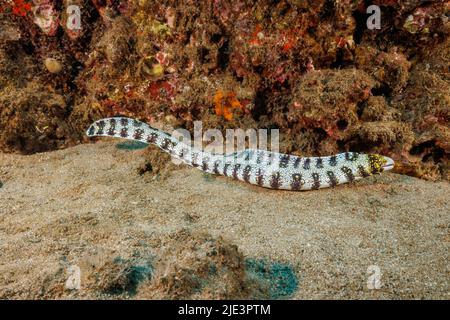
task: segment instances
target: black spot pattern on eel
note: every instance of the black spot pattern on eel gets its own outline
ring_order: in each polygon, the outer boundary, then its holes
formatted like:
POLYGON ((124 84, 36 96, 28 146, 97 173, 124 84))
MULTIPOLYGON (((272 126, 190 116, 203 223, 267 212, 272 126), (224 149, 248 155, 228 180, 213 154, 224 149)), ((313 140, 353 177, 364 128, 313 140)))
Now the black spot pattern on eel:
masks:
POLYGON ((224 176, 228 177, 227 171, 229 166, 230 166, 230 163, 225 163, 223 173, 224 176))
POLYGON ((320 177, 318 173, 312 173, 313 183, 311 189, 315 190, 319 189, 321 184, 320 179, 320 177))
POLYGON ((219 169, 218 169, 221 162, 221 160, 216 160, 214 163, 213 168, 213 172, 216 174, 220 174, 220 173, 219 169))
POLYGON ((181 149, 178 155, 180 158, 183 158, 184 156, 188 151, 188 149, 186 148, 181 148, 181 149))
POLYGON ((308 170, 310 169, 310 162, 311 162, 310 158, 306 158, 304 163, 303 165, 303 169, 308 170))
POLYGON ((120 121, 121 126, 127 126, 128 124, 128 119, 124 118, 121 118, 120 121))
POLYGON ((210 160, 210 158, 209 157, 205 157, 204 159, 203 157, 202 164, 202 169, 203 171, 207 171, 209 167, 209 164, 208 164, 210 160))
POLYGON ((358 154, 354 152, 346 152, 345 155, 345 159, 348 161, 356 161, 358 158, 358 154))
POLYGON ((171 146, 172 148, 172 143, 170 139, 166 138, 164 138, 161 144, 161 148, 164 150, 169 150, 171 146))
POLYGON ((282 155, 280 158, 280 165, 279 163, 280 168, 287 168, 290 158, 290 156, 288 155, 282 155))
POLYGON ((133 136, 135 138, 133 139, 140 140, 141 140, 144 132, 144 130, 140 129, 136 129, 133 136))
POLYGON ((361 165, 358 166, 358 170, 359 174, 363 177, 366 177, 370 176, 370 173, 361 165))
POLYGON ((292 190, 296 191, 300 190, 303 184, 302 178, 300 174, 297 173, 292 175, 291 188, 292 190))
POLYGON ((158 137, 158 134, 156 132, 152 132, 152 134, 151 132, 147 138, 147 142, 150 143, 155 143, 158 137))
POLYGON ((258 169, 257 176, 257 180, 256 180, 258 185, 261 186, 263 185, 264 179, 264 174, 262 170, 260 169, 258 169))
POLYGON ((272 165, 273 161, 273 157, 274 158, 272 153, 268 153, 267 156, 268 159, 267 164, 268 166, 272 165))
POLYGON ((345 175, 348 181, 351 182, 355 180, 355 178, 351 169, 345 166, 344 165, 341 169, 341 170, 345 175))
POLYGON ((274 189, 279 189, 281 185, 280 180, 280 173, 278 172, 272 174, 270 182, 270 186, 274 189))
POLYGON ((339 181, 337 177, 336 176, 333 171, 327 171, 327 175, 329 180, 329 183, 331 187, 336 187, 334 186, 338 185, 339 181))
POLYGON ((97 123, 98 127, 97 135, 103 135, 104 133, 105 121, 102 120, 97 123))
POLYGON ((95 133, 95 129, 93 125, 91 126, 90 127, 88 131, 88 135, 90 136, 93 136, 95 133))
POLYGON ((243 173, 243 178, 245 182, 249 182, 250 178, 250 174, 252 167, 249 165, 248 165, 244 168, 243 173))
POLYGON ((200 165, 197 162, 199 154, 195 152, 193 152, 191 156, 191 162, 192 166, 197 167, 200 165))
POLYGON ((296 157, 294 164, 294 167, 295 169, 299 167, 297 166, 299 166, 301 162, 301 158, 300 157, 296 157))
POLYGON ((337 157, 335 156, 331 156, 329 160, 329 165, 334 167, 335 166, 337 165, 337 157))
POLYGON ((137 120, 133 120, 133 126, 136 127, 141 127, 142 126, 142 122, 141 122, 137 120))
POLYGON ((257 164, 261 164, 263 156, 264 156, 264 153, 262 152, 257 152, 257 157, 256 162, 257 164))
POLYGON ((254 152, 252 151, 248 151, 247 153, 246 151, 245 161, 249 161, 253 156, 254 152))
POLYGON ((128 128, 122 128, 120 132, 120 136, 123 138, 129 137, 128 136, 128 128))
POLYGON ((115 135, 116 124, 116 120, 114 119, 110 119, 109 124, 110 122, 110 128, 108 129, 107 134, 111 136, 115 135))
POLYGON ((323 166, 323 162, 322 158, 317 158, 316 161, 316 167, 317 169, 321 169, 325 166, 323 166))
POLYGON ((233 171, 232 175, 234 179, 238 179, 238 172, 241 166, 241 164, 237 164, 233 167, 233 171))
POLYGON ((116 132, 115 131, 115 127, 111 127, 107 130, 107 134, 111 136, 114 136, 116 132))

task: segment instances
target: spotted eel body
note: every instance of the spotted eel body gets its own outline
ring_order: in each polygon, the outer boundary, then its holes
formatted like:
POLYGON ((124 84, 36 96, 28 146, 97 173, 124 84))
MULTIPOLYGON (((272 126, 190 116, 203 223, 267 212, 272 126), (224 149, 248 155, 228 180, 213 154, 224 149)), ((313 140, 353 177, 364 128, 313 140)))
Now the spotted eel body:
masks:
POLYGON ((195 167, 205 172, 229 177, 252 184, 273 189, 298 190, 311 190, 330 187, 353 181, 392 169, 394 164, 392 159, 380 155, 349 152, 323 157, 302 157, 256 149, 249 149, 227 155, 221 154, 215 154, 196 149, 166 133, 137 120, 121 117, 116 117, 98 120, 88 128, 87 133, 88 137, 99 136, 105 136, 123 138, 155 145, 188 165, 195 167))

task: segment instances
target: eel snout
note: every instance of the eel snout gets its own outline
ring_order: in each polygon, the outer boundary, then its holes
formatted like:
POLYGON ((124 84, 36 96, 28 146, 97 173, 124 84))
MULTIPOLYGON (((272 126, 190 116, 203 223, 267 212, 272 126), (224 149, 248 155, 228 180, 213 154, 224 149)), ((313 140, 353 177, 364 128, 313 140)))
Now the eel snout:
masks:
POLYGON ((394 164, 395 164, 394 160, 388 157, 384 156, 383 156, 385 161, 387 161, 382 165, 383 171, 388 171, 393 169, 394 168, 394 164))

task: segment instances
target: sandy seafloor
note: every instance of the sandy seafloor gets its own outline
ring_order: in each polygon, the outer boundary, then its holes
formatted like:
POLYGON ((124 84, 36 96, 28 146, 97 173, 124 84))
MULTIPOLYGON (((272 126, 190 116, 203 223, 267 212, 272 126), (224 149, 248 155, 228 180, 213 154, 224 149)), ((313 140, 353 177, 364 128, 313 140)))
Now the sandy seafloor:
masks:
POLYGON ((336 188, 307 192, 291 192, 267 190, 225 178, 206 175, 195 169, 183 166, 163 178, 148 173, 140 175, 137 169, 143 162, 143 150, 121 150, 116 147, 117 141, 102 141, 94 144, 85 144, 63 150, 27 156, 0 153, 0 298, 76 298, 103 297, 82 284, 79 291, 65 288, 68 267, 77 264, 88 255, 106 252, 114 256, 129 257, 144 249, 157 254, 157 242, 168 234, 184 229, 194 232, 205 232, 235 245, 246 259, 263 259, 289 266, 296 277, 296 286, 284 299, 349 299, 388 299, 423 298, 450 299, 450 185, 446 182, 435 183, 393 173, 388 173, 336 188), (381 289, 370 290, 367 285, 369 266, 377 266, 381 272, 381 289))

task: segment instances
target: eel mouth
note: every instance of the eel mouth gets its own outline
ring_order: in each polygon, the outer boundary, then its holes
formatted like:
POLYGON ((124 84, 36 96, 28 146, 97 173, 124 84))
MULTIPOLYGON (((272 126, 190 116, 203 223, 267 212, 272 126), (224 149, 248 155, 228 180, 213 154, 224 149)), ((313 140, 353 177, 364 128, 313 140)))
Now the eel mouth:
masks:
POLYGON ((393 169, 394 168, 394 164, 395 164, 394 160, 388 157, 384 156, 383 158, 387 162, 382 165, 383 171, 388 171, 393 169))

